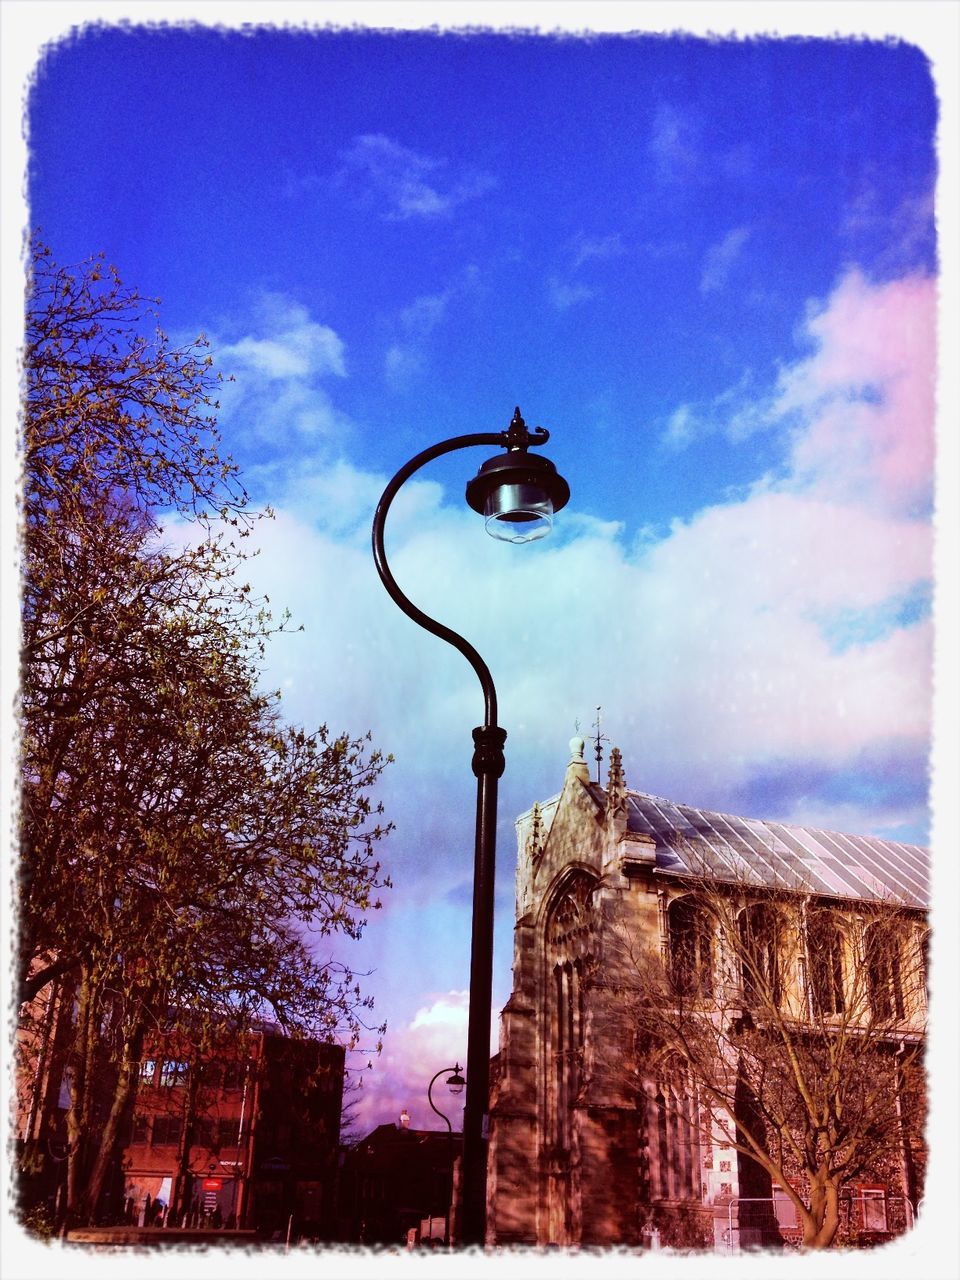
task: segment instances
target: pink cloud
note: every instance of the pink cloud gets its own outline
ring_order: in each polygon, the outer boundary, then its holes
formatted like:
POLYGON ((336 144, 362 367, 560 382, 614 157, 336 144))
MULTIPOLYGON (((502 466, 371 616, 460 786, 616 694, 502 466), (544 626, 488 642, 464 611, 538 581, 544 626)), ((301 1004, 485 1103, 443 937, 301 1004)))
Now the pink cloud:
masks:
MULTIPOLYGON (((397 1120, 402 1110, 407 1110, 412 1128, 443 1129, 443 1123, 430 1108, 427 1098, 427 1088, 435 1071, 456 1063, 464 1068, 468 1010, 468 991, 451 991, 441 995, 425 997, 430 1001, 419 1008, 407 1026, 398 1028, 386 1038, 383 1052, 368 1075, 356 1111, 358 1133, 365 1134, 377 1125, 397 1120)), ((432 1095, 435 1103, 450 1119, 454 1131, 461 1129, 463 1098, 450 1096, 441 1077, 434 1087, 432 1095)))
POLYGON ((782 372, 774 411, 778 414, 801 413, 801 424, 794 436, 791 463, 796 480, 817 485, 819 491, 897 512, 917 511, 929 502, 933 476, 936 359, 936 285, 933 279, 913 276, 874 286, 857 270, 847 273, 824 306, 810 310, 804 330, 817 346, 813 354, 782 372))

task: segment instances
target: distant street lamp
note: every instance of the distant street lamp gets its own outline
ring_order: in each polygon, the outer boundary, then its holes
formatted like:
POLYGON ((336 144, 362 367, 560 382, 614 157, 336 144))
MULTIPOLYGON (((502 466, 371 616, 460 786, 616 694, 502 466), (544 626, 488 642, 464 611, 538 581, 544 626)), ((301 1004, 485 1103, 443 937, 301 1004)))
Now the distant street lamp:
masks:
POLYGON ((497 699, 492 677, 482 658, 462 636, 426 615, 403 594, 390 571, 384 549, 384 524, 390 505, 403 483, 426 463, 461 448, 498 444, 506 451, 486 461, 466 487, 466 503, 484 516, 486 529, 491 535, 505 541, 528 542, 549 533, 555 513, 569 501, 569 487, 547 458, 528 454, 528 447, 544 445, 550 433, 539 427, 530 433, 517 407, 507 432, 466 434, 431 446, 403 465, 386 487, 376 510, 372 532, 374 560, 382 582, 395 603, 420 626, 451 644, 468 660, 480 680, 485 702, 484 725, 473 730, 474 749, 472 768, 477 778, 477 800, 469 1005, 466 1102, 464 1110, 461 1237, 464 1244, 484 1244, 486 1205, 485 1115, 488 1109, 497 787, 505 765, 503 747, 507 733, 497 725, 497 699))
POLYGON ((434 1103, 432 1097, 432 1088, 437 1079, 446 1072, 452 1072, 445 1082, 451 1094, 457 1096, 462 1092, 465 1084, 458 1062, 453 1068, 446 1067, 435 1073, 428 1086, 427 1096, 430 1107, 445 1122, 448 1133, 448 1162, 451 1176, 450 1193, 447 1199, 444 1216, 445 1224, 443 1245, 449 1247, 451 1239, 450 1202, 453 1186, 453 1141, 452 1126, 449 1119, 434 1103))

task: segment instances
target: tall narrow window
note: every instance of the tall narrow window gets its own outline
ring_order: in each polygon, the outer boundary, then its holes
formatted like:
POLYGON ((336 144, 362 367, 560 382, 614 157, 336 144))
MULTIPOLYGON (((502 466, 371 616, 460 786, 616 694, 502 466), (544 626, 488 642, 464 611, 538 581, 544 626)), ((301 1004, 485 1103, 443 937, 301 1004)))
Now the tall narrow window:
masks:
POLYGON ((880 1020, 903 1019, 905 1012, 902 967, 903 940, 900 931, 894 926, 880 922, 870 926, 865 935, 865 952, 868 986, 872 1011, 875 1017, 880 1020))
POLYGON ((653 1114, 648 1122, 648 1133, 655 1128, 656 1136, 655 1149, 648 1145, 648 1154, 651 1192, 655 1198, 670 1200, 688 1200, 700 1198, 700 1145, 695 1092, 688 1080, 678 1079, 672 1083, 663 1083, 648 1105, 653 1114))
POLYGON ((548 917, 546 929, 546 948, 549 998, 544 1031, 547 1064, 545 1122, 548 1139, 561 1150, 568 1150, 571 1143, 571 1112, 576 1104, 581 1082, 584 1045, 584 990, 593 933, 591 908, 592 882, 584 876, 578 876, 569 885, 548 917))
POLYGON ((844 1008, 844 990, 842 934, 830 912, 815 912, 810 915, 807 924, 807 963, 808 981, 814 1013, 823 1016, 832 1016, 842 1013, 844 1008))
POLYGON ((690 895, 674 899, 668 910, 671 979, 677 994, 690 996, 707 995, 713 988, 712 941, 709 917, 690 895))
POLYGON ((742 910, 739 919, 740 966, 744 1004, 757 1008, 769 1003, 779 1008, 783 991, 782 960, 782 925, 777 912, 765 904, 757 904, 742 910))

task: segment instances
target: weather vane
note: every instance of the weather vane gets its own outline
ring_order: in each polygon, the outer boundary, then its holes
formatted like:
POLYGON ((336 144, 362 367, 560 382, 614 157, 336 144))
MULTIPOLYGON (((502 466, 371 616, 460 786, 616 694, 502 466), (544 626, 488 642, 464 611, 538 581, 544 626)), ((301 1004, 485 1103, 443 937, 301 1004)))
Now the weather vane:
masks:
POLYGON ((596 734, 594 739, 595 747, 595 756, 597 764, 597 783, 600 784, 601 778, 600 767, 603 755, 602 743, 609 741, 609 738, 601 732, 601 706, 597 706, 597 717, 593 726, 596 730, 596 734))

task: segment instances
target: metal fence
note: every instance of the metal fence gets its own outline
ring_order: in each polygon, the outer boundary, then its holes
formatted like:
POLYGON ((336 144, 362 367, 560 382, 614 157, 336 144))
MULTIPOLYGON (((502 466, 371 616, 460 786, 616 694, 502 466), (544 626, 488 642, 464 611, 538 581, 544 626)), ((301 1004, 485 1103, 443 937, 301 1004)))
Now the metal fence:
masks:
MULTIPOLYGON (((761 1245, 777 1234, 786 1243, 799 1243, 802 1236, 802 1226, 799 1213, 792 1201, 782 1190, 776 1189, 771 1197, 733 1197, 727 1208, 727 1227, 723 1233, 722 1245, 731 1252, 744 1247, 761 1245)), ((899 1235, 913 1228, 916 1213, 909 1199, 870 1191, 853 1196, 842 1196, 840 1205, 841 1224, 869 1237, 899 1235)))

